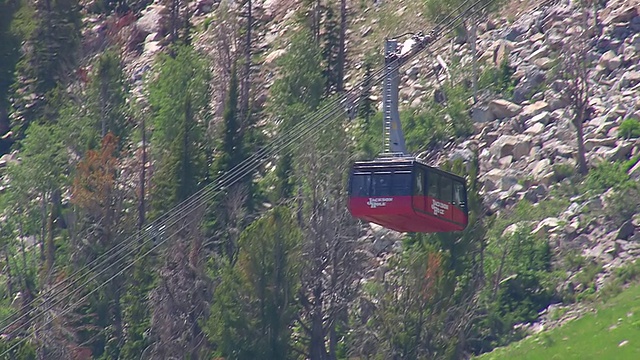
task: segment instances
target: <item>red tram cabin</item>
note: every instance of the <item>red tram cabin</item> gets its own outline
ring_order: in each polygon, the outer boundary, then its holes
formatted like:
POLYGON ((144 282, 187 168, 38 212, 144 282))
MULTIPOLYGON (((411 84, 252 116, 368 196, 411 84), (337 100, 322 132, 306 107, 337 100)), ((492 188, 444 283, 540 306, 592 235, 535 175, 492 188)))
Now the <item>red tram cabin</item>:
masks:
POLYGON ((445 172, 422 163, 418 158, 389 158, 358 162, 353 165, 349 183, 349 210, 353 216, 400 232, 421 232, 426 233, 460 231, 466 228, 468 221, 468 212, 465 180, 461 177, 445 172))

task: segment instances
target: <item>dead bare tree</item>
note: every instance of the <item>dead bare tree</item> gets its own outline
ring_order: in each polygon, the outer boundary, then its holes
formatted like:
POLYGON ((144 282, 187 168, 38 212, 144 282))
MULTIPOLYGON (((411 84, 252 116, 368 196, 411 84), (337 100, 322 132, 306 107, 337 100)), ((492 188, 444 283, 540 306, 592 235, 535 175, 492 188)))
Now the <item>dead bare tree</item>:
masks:
POLYGON ((211 293, 209 287, 209 282, 203 270, 202 257, 202 236, 199 229, 199 225, 204 213, 204 206, 173 226, 162 230, 161 236, 169 237, 170 245, 167 250, 165 263, 159 271, 159 285, 150 293, 150 305, 152 309, 151 328, 153 343, 149 353, 150 359, 179 359, 186 358, 197 359, 203 348, 206 344, 205 335, 200 326, 199 320, 206 318, 210 305, 211 293))
POLYGON ((590 70, 589 45, 589 37, 587 21, 588 17, 586 6, 584 9, 584 23, 574 26, 571 35, 565 44, 561 58, 561 70, 565 76, 566 82, 563 95, 567 97, 570 101, 570 106, 573 111, 573 116, 572 123, 576 129, 577 143, 578 152, 577 155, 578 169, 579 173, 583 175, 588 172, 588 168, 584 143, 584 133, 583 126, 584 122, 590 118, 592 110, 590 106, 590 101, 591 91, 589 83, 590 70))
POLYGON ((304 349, 299 349, 308 358, 313 360, 336 359, 338 345, 340 341, 338 330, 341 323, 345 324, 348 317, 348 309, 358 295, 366 258, 358 240, 359 229, 347 210, 342 175, 348 171, 345 154, 338 150, 323 151, 317 149, 308 149, 301 161, 304 165, 304 178, 300 180, 303 184, 302 219, 304 232, 302 284, 299 295, 302 309, 298 320, 306 338, 304 349))

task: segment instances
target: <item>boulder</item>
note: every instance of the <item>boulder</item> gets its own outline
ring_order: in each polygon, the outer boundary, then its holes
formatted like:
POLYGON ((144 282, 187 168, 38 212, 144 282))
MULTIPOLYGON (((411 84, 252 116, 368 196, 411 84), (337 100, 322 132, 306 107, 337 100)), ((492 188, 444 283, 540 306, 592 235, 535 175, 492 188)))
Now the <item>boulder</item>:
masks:
POLYGON ((611 70, 613 70, 617 68, 620 64, 620 59, 613 50, 610 50, 601 55, 598 61, 598 66, 611 70), (614 64, 610 65, 610 61, 614 61, 614 64), (613 66, 616 65, 618 66, 613 66))
POLYGON ((612 11, 610 15, 603 20, 602 23, 604 26, 608 26, 612 24, 630 22, 634 18, 638 16, 638 9, 634 6, 628 6, 630 5, 624 7, 618 8, 612 11))
POLYGON ((612 147, 616 145, 617 139, 612 137, 611 138, 597 139, 587 139, 584 144, 585 148, 585 150, 590 151, 597 147, 601 147, 604 146, 608 147, 612 147))
POLYGON ((543 132, 545 128, 545 125, 539 122, 536 122, 531 126, 526 129, 524 133, 528 135, 534 136, 539 134, 543 132))
POLYGON ((495 120, 495 116, 488 106, 484 105, 476 105, 471 110, 471 117, 474 122, 478 123, 482 123, 489 122, 495 120))
POLYGON ((277 49, 266 56, 264 61, 264 65, 268 67, 274 67, 275 65, 275 61, 280 57, 286 53, 286 49, 277 49))
POLYGON ((546 235, 550 232, 558 228, 560 221, 558 218, 553 217, 549 217, 541 221, 535 229, 531 231, 531 234, 536 235, 534 236, 542 237, 546 235))
POLYGON ((623 88, 632 87, 640 83, 640 71, 626 71, 622 76, 620 82, 620 87, 623 88))
POLYGON ((533 91, 537 89, 537 87, 545 81, 546 76, 544 71, 535 67, 531 67, 525 71, 525 75, 514 89, 513 101, 519 104, 526 100, 531 96, 533 91))
POLYGON ((492 115, 497 119, 509 118, 519 114, 522 109, 522 107, 507 100, 501 99, 495 99, 497 100, 492 100, 489 104, 488 108, 492 115))
POLYGON ((618 230, 616 235, 616 239, 620 239, 625 240, 629 239, 630 236, 634 234, 635 228, 632 222, 632 220, 628 220, 622 224, 618 230))
POLYGON ((544 101, 538 101, 532 104, 524 106, 520 115, 520 120, 525 121, 543 112, 548 111, 549 107, 548 103, 544 101))
POLYGON ((493 56, 493 61, 496 66, 500 66, 503 62, 508 61, 509 56, 514 47, 513 42, 506 40, 499 40, 495 48, 493 56))
POLYGON ((517 136, 507 135, 502 135, 491 145, 490 150, 491 152, 496 158, 501 159, 507 156, 512 156, 514 160, 518 160, 529 154, 532 146, 530 137, 521 135, 517 136))
POLYGON ((142 17, 140 17, 136 23, 137 28, 142 31, 146 34, 155 33, 165 34, 166 30, 163 24, 167 24, 168 20, 166 18, 167 10, 165 6, 161 5, 152 4, 147 7, 142 17))
POLYGON ((628 174, 630 177, 631 178, 637 181, 640 180, 640 161, 628 170, 628 174))

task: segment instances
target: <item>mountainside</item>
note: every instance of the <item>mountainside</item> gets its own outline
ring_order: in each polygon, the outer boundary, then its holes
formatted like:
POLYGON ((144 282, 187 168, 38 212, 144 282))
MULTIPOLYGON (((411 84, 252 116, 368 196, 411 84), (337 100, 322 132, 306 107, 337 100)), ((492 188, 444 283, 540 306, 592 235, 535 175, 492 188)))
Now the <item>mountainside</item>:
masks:
POLYGON ((0 358, 15 359, 388 359, 467 358, 559 326, 588 312, 599 301, 611 298, 640 277, 640 62, 640 4, 635 0, 584 1, 390 0, 384 2, 267 0, 228 1, 140 0, 46 1, 0 0, 0 247, 0 358), (400 69, 400 114, 408 149, 431 164, 466 178, 470 226, 460 233, 403 234, 355 220, 347 210, 349 166, 354 160, 369 159, 381 151, 381 83, 372 82, 383 63, 384 39, 398 36, 405 49, 412 45, 411 33, 426 32, 460 14, 454 23, 431 35, 437 39, 400 69))

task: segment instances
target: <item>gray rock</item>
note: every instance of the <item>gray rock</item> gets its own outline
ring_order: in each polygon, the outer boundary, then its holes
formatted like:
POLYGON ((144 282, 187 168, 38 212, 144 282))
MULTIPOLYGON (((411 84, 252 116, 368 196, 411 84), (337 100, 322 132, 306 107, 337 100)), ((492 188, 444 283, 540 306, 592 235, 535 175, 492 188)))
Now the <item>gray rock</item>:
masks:
POLYGON ((630 22, 634 18, 638 16, 638 10, 635 6, 627 5, 627 6, 615 9, 611 14, 602 21, 603 26, 608 26, 612 24, 630 22))
POLYGON ((482 106, 478 105, 471 108, 471 117, 474 122, 479 123, 483 123, 492 121, 496 119, 492 111, 485 105, 482 106))
POLYGON ((146 34, 156 33, 165 34, 166 32, 164 27, 168 22, 165 17, 166 17, 167 11, 166 7, 162 5, 157 5, 153 4, 148 6, 145 10, 146 11, 143 16, 138 19, 136 23, 137 28, 142 31, 146 34))
POLYGON ((536 123, 529 127, 525 130, 525 134, 534 136, 539 134, 543 132, 545 128, 545 126, 543 123, 537 122, 536 123))
POLYGON ((629 239, 630 236, 634 234, 635 228, 631 220, 628 220, 621 225, 617 233, 615 238, 625 240, 629 239))
POLYGON ((602 139, 587 139, 584 144, 586 150, 591 152, 594 148, 604 146, 608 147, 612 147, 616 145, 617 139, 615 138, 606 138, 602 139))
POLYGON ((501 99, 497 99, 490 102, 488 106, 488 109, 496 119, 510 118, 520 113, 522 107, 507 100, 501 99))
POLYGON ((626 71, 622 76, 619 83, 620 88, 624 88, 633 87, 640 83, 640 71, 626 71))
POLYGON ((514 90, 513 101, 519 104, 526 100, 531 96, 533 91, 541 84, 545 81, 546 76, 544 71, 534 67, 525 72, 525 76, 517 85, 514 90))
POLYGON ((635 180, 640 180, 640 162, 639 160, 633 167, 628 170, 628 173, 631 178, 635 180))

